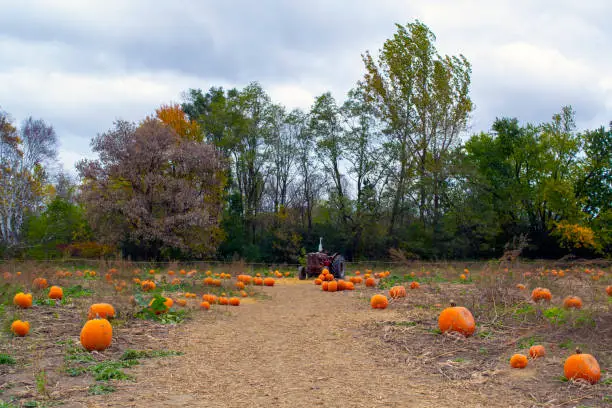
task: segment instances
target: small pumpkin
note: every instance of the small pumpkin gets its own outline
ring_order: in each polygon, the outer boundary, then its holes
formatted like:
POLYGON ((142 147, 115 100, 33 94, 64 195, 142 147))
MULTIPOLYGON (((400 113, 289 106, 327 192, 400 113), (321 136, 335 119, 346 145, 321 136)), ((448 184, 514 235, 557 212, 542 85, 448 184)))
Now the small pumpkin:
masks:
POLYGON ((155 289, 156 287, 156 283, 151 280, 145 280, 141 282, 141 286, 142 290, 147 292, 155 289))
POLYGON ((388 305, 388 300, 386 296, 381 294, 377 294, 373 296, 372 295, 370 302, 372 308, 377 309, 386 309, 388 305))
POLYGON ((276 281, 272 278, 270 277, 263 279, 263 284, 266 286, 274 286, 275 282, 276 281))
POLYGON ((552 296, 550 290, 546 288, 536 287, 538 288, 533 289, 532 294, 532 299, 534 302, 543 301, 550 302, 552 298, 552 296))
POLYGON ((578 347, 575 353, 567 358, 564 364, 564 374, 567 379, 583 379, 593 384, 597 383, 601 376, 601 372, 600 367, 596 359, 592 355, 583 353, 578 347))
POLYGON ((229 305, 234 306, 239 306, 240 304, 240 299, 236 297, 231 297, 229 300, 229 305))
POLYGON ((416 289, 420 288, 420 286, 419 282, 415 281, 412 281, 410 285, 411 290, 412 289, 416 289))
POLYGON ((333 274, 329 273, 325 275, 324 280, 329 281, 333 281, 335 278, 333 274))
POLYGON ((87 321, 83 327, 80 334, 80 340, 82 345, 86 350, 91 351, 95 350, 98 351, 102 351, 109 347, 112 341, 112 327, 109 321, 105 319, 93 319, 87 321))
POLYGON ((208 302, 209 304, 213 304, 217 302, 217 296, 212 294, 205 294, 202 296, 202 300, 208 302))
POLYGON ((540 345, 534 345, 530 347, 529 352, 530 357, 534 359, 545 356, 545 350, 544 346, 540 345))
POLYGON ((526 367, 528 363, 528 360, 526 356, 522 354, 514 354, 510 359, 510 366, 513 368, 519 368, 521 369, 526 367))
POLYGON ((261 286, 263 285, 264 281, 261 277, 255 277, 253 281, 254 285, 261 286))
POLYGON ((612 296, 612 285, 610 285, 606 287, 606 293, 609 295, 607 296, 612 296))
POLYGON ((243 297, 248 297, 248 296, 247 292, 243 290, 244 291, 240 291, 240 295, 243 297))
POLYGON ((327 291, 330 292, 334 292, 338 291, 338 282, 336 281, 331 281, 329 282, 328 283, 328 287, 327 291))
MULTIPOLYGON (((154 313, 158 315, 166 313, 173 305, 174 301, 170 298, 163 297, 164 301, 163 305, 165 306, 165 309, 161 310, 155 310, 154 313)), ((155 301, 157 299, 153 298, 149 304, 149 307, 151 307, 155 301)))
POLYGON ((200 306, 202 309, 209 310, 211 306, 209 302, 205 301, 202 301, 200 304, 200 306))
POLYGON ((88 313, 88 320, 91 320, 95 318, 109 319, 115 317, 115 311, 114 307, 110 304, 106 303, 98 303, 90 306, 88 313))
POLYGON ((322 285, 322 291, 328 291, 329 283, 328 281, 323 281, 321 287, 322 285))
POLYGON ((222 296, 218 298, 218 303, 221 305, 228 305, 229 303, 228 297, 222 296))
POLYGON ((13 303, 21 308, 26 309, 31 307, 32 305, 32 294, 24 294, 23 292, 19 292, 14 296, 13 303))
POLYGON ((245 289, 245 283, 240 281, 237 281, 235 285, 237 289, 241 290, 245 289))
POLYGON ((175 303, 179 306, 184 307, 187 305, 187 301, 184 299, 177 299, 175 303))
POLYGON ((442 332, 453 331, 458 332, 467 337, 471 336, 475 330, 475 322, 473 316, 469 310, 464 307, 456 306, 455 303, 451 302, 451 306, 445 309, 440 313, 438 321, 439 328, 442 332))
POLYGON ((403 286, 399 285, 392 287, 389 291, 389 296, 394 299, 396 299, 402 297, 406 297, 406 288, 403 286))
POLYGON ((355 288, 353 282, 345 282, 345 290, 354 290, 355 288))
POLYGON ((57 286, 51 286, 50 290, 49 291, 48 297, 51 299, 57 300, 61 300, 63 297, 63 290, 61 287, 57 286))
POLYGON ((365 282, 367 288, 368 287, 374 287, 376 286, 376 282, 374 278, 370 277, 368 277, 365 282))
POLYGON ((563 304, 564 308, 568 309, 570 308, 581 309, 583 304, 582 305, 582 301, 579 297, 575 296, 569 296, 564 299, 564 300, 563 304))
POLYGON ((15 320, 11 325, 11 331, 15 336, 22 337, 26 336, 28 334, 30 329, 30 325, 28 321, 15 320))
POLYGON ((320 285, 322 284, 322 280, 318 278, 317 277, 314 281, 315 286, 316 285, 320 285))

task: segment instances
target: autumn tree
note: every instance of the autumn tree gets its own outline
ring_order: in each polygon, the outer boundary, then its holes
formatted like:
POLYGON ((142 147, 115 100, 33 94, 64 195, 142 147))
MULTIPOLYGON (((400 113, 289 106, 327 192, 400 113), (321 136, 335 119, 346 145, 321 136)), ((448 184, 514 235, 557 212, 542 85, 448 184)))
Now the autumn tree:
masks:
POLYGON ((131 247, 136 254, 147 257, 169 256, 177 251, 194 256, 210 255, 214 252, 222 236, 219 226, 224 178, 222 162, 213 146, 183 138, 170 126, 157 119, 148 118, 138 125, 123 121, 116 122, 114 128, 92 140, 92 150, 99 155, 99 160, 84 160, 78 163, 77 168, 83 181, 80 199, 84 206, 87 218, 100 239, 106 242, 118 244, 125 250, 131 247))

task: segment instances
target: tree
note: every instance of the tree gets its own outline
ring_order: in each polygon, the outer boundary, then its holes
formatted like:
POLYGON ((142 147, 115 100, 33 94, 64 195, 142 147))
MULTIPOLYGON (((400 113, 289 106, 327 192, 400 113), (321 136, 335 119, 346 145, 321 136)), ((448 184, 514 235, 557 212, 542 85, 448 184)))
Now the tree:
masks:
POLYGON ((163 105, 156 110, 156 118, 174 130, 180 137, 190 140, 201 142, 203 138, 202 132, 198 123, 193 120, 188 120, 180 105, 176 104, 172 104, 168 105, 163 105))
POLYGON ((222 162, 215 150, 211 145, 183 139, 170 127, 158 120, 149 118, 138 125, 123 121, 116 122, 113 129, 94 138, 92 142, 92 150, 100 155, 98 160, 84 160, 78 163, 77 168, 83 181, 80 199, 84 206, 87 218, 100 239, 105 242, 120 244, 123 248, 136 247, 144 257, 158 257, 179 251, 196 256, 203 256, 213 254, 223 234, 218 227, 222 204, 221 199, 224 182, 222 162))

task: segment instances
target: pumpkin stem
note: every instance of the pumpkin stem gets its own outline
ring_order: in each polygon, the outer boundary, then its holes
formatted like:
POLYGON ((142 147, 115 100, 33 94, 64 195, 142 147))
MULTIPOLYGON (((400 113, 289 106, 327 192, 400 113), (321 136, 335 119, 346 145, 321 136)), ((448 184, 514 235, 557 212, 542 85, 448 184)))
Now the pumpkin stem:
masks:
POLYGON ((582 352, 579 347, 576 347, 576 351, 575 349, 576 354, 581 354, 582 352))
POLYGON ((456 303, 455 302, 451 300, 450 305, 451 307, 455 307, 456 305, 456 303))

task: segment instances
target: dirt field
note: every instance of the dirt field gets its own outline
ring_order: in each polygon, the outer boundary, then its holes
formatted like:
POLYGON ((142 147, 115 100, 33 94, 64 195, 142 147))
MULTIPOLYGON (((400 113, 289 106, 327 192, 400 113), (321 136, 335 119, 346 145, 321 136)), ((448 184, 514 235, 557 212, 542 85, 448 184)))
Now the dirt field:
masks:
MULTIPOLYGON (((311 282, 287 281, 277 287, 266 289, 271 298, 267 301, 250 304, 236 312, 210 320, 200 317, 176 329, 168 347, 185 352, 182 356, 150 361, 133 369, 137 383, 123 382, 118 385, 118 391, 110 395, 74 401, 88 407, 113 406, 298 407, 485 407, 580 406, 580 401, 611 390, 602 385, 585 389, 556 381, 552 387, 568 390, 557 396, 548 393, 546 401, 524 391, 525 385, 531 383, 540 388, 544 385, 537 379, 539 370, 552 369, 558 373, 561 359, 554 356, 525 370, 510 370, 505 359, 481 370, 466 369, 466 378, 454 379, 444 372, 447 367, 452 371, 461 370, 443 352, 449 349, 463 351, 470 349, 469 342, 436 335, 448 348, 438 350, 444 364, 433 362, 425 356, 413 355, 389 346, 388 331, 371 329, 383 322, 406 321, 404 309, 371 310, 367 302, 368 296, 361 292, 345 292, 330 294, 314 289, 311 282)), ((409 330, 405 334, 422 346, 421 335, 409 330)))

